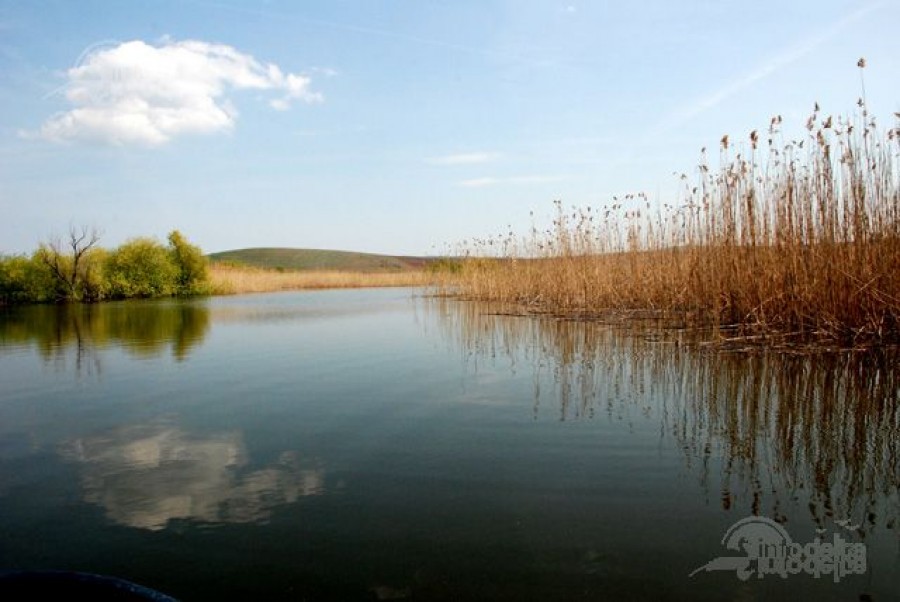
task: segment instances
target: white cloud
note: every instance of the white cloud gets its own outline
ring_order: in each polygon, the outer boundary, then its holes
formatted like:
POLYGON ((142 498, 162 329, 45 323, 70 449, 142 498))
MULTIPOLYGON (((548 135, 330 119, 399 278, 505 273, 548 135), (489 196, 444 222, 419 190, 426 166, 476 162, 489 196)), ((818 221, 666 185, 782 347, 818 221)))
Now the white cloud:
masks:
POLYGON ((73 108, 50 117, 34 135, 53 141, 92 141, 118 145, 159 146, 182 134, 209 134, 233 129, 238 113, 226 95, 231 90, 260 90, 279 94, 268 103, 275 110, 287 110, 294 101, 310 103, 320 101, 322 96, 310 90, 310 77, 283 72, 276 64, 264 64, 230 46, 192 40, 180 41, 165 40, 156 46, 138 40, 106 46, 88 53, 78 64, 67 71, 64 95, 73 108))
POLYGON ((536 184, 556 182, 564 180, 565 176, 541 175, 524 175, 526 176, 500 177, 483 177, 464 180, 457 182, 459 186, 470 188, 477 188, 505 184, 517 185, 528 184, 536 184))
POLYGON ((426 159, 426 162, 433 165, 448 165, 446 166, 481 164, 497 160, 501 157, 500 153, 480 151, 476 152, 448 155, 426 159))

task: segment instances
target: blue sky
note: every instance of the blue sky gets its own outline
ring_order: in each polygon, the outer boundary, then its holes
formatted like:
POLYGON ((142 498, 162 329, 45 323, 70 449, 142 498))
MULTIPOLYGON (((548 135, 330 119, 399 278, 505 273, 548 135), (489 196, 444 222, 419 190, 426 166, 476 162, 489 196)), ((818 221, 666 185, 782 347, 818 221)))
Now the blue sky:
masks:
POLYGON ((257 246, 313 247, 415 255, 442 253, 457 241, 504 231, 508 224, 521 233, 551 218, 554 198, 573 205, 604 204, 614 195, 640 191, 668 203, 678 187, 673 172, 693 173, 702 147, 715 148, 723 133, 740 140, 782 114, 786 135, 798 135, 815 101, 828 113, 852 115, 860 90, 859 57, 866 57, 865 90, 870 108, 884 128, 900 108, 900 1, 645 1, 625 2, 487 1, 270 1, 0 2, 0 253, 26 252, 71 224, 97 226, 107 247, 141 234, 162 238, 175 227, 207 251, 257 246))

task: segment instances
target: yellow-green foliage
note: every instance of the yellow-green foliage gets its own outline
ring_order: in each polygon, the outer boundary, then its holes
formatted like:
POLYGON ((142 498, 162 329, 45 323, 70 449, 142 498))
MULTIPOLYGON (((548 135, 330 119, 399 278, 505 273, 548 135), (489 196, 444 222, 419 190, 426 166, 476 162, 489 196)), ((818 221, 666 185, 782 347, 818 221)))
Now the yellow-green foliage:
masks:
POLYGON ((135 238, 111 251, 94 246, 98 238, 97 233, 72 229, 68 239, 41 244, 31 257, 17 256, 0 258, 0 304, 33 303, 68 301, 97 301, 109 298, 119 298, 206 294, 211 290, 207 262, 200 249, 190 243, 176 230, 169 235, 169 245, 165 246, 152 238, 135 238))
POLYGON ((104 267, 110 296, 114 298, 149 297, 171 295, 175 293, 178 274, 178 270, 167 248, 151 238, 135 238, 125 243, 109 254, 104 267))
POLYGON ((900 339, 900 127, 881 134, 861 101, 859 115, 849 120, 820 115, 818 106, 807 122, 807 135, 799 141, 782 142, 780 117, 773 118, 764 142, 756 130, 736 149, 726 136, 721 140, 719 169, 711 168, 704 152, 695 177, 681 175, 685 189, 679 202, 655 207, 644 194, 629 195, 599 209, 590 207, 566 209, 558 202, 558 215, 551 228, 522 237, 509 234, 468 244, 466 251, 470 257, 454 284, 463 296, 518 304, 538 311, 581 314, 617 309, 645 309, 686 314, 713 325, 739 327, 746 334, 788 333, 796 336, 838 339, 848 344, 893 341, 900 339))
POLYGON ((190 244, 179 231, 175 230, 168 235, 169 247, 169 253, 177 271, 175 289, 177 294, 183 295, 200 294, 205 294, 209 292, 209 280, 208 261, 199 247, 190 244))
POLYGON ((47 266, 35 257, 13 256, 0 258, 0 304, 9 304, 33 302, 44 302, 53 301, 56 297, 56 284, 47 266))
POLYGON ((79 299, 85 301, 97 301, 109 296, 109 284, 105 276, 104 268, 108 257, 108 252, 101 248, 92 248, 83 256, 80 267, 81 276, 78 285, 79 299))

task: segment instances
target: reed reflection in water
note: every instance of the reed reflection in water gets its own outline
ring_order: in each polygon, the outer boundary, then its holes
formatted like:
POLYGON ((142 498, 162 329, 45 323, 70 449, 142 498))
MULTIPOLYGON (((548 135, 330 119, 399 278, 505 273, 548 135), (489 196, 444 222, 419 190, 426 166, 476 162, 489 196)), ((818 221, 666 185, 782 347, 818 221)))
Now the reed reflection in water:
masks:
POLYGON ((557 420, 609 419, 625 421, 658 420, 661 439, 671 440, 682 450, 686 464, 710 497, 715 497, 723 510, 736 510, 738 514, 765 515, 784 523, 791 520, 789 508, 805 504, 817 528, 850 527, 862 537, 881 529, 897 531, 900 508, 900 359, 895 348, 864 352, 803 354, 784 352, 735 353, 696 345, 703 338, 685 330, 661 329, 659 324, 612 325, 562 319, 509 316, 502 307, 434 298, 428 307, 439 314, 442 333, 476 371, 483 362, 507 361, 511 370, 531 370, 534 375, 533 417, 538 421, 549 413, 557 420))

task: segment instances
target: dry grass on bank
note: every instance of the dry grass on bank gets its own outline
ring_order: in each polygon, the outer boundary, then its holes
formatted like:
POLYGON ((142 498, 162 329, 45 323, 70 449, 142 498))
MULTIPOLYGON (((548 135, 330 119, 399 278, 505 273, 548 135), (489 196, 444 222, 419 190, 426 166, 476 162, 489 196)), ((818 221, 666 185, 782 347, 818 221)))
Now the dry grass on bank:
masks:
POLYGON ((791 337, 838 340, 847 345, 900 341, 900 126, 880 133, 861 99, 859 113, 852 119, 820 115, 818 106, 807 122, 803 140, 783 142, 780 117, 773 118, 767 135, 755 131, 736 150, 726 135, 720 143, 720 168, 711 168, 704 154, 695 177, 681 175, 685 189, 679 202, 655 208, 644 194, 630 195, 600 209, 558 207, 558 215, 551 228, 522 237, 510 233, 468 244, 464 251, 468 256, 456 284, 462 297, 511 303, 532 311, 574 315, 613 310, 646 310, 687 314, 704 323, 737 328, 741 336, 787 335, 791 337))
POLYGON ((309 289, 383 287, 423 286, 429 284, 429 275, 425 272, 392 272, 370 273, 334 271, 281 271, 213 264, 210 268, 210 277, 214 294, 234 294, 309 289))

